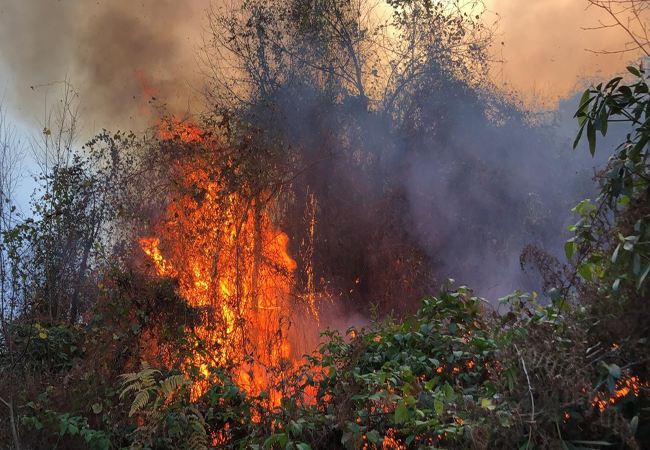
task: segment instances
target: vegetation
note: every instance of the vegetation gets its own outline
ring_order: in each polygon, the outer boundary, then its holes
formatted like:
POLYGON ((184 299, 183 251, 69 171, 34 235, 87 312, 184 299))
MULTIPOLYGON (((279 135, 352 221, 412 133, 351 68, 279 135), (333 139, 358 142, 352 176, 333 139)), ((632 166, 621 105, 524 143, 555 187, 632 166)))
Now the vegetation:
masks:
POLYGON ((367 1, 250 1, 210 13, 213 40, 206 43, 203 63, 214 84, 206 98, 215 108, 192 122, 165 116, 156 128, 144 134, 102 132, 78 150, 74 90, 64 82, 62 106, 46 119, 41 141, 32 143, 41 171, 28 215, 19 210, 15 194, 19 147, 0 114, 0 445, 13 448, 330 450, 335 449, 642 449, 650 447, 650 308, 646 300, 650 283, 650 152, 650 73, 641 66, 628 66, 629 75, 588 89, 576 107, 579 130, 574 147, 585 137, 592 156, 615 122, 630 131, 599 175, 600 197, 577 204, 562 264, 548 244, 558 231, 553 218, 573 198, 559 187, 563 171, 535 182, 560 198, 537 215, 529 200, 501 183, 525 161, 541 170, 552 165, 535 150, 554 144, 538 121, 490 82, 492 31, 485 27, 480 3, 390 0, 390 13, 382 18, 367 1), (462 268, 471 249, 493 262, 525 242, 520 265, 536 267, 543 280, 530 294, 517 291, 493 304, 444 276, 447 270, 462 268), (345 311, 364 311, 368 325, 324 332, 312 347, 309 335, 335 299, 345 311), (432 170, 426 183, 412 181, 412 167, 427 163, 432 170), (462 205, 450 205, 446 196, 452 188, 462 205), (493 155, 464 137, 491 144, 493 155))

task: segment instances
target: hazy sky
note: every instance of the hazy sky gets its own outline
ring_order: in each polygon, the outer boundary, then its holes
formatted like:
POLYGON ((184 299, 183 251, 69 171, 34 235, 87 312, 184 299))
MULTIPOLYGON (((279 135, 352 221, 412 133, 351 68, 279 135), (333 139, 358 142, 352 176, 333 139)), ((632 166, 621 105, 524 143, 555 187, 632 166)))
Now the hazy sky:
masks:
MULTIPOLYGON (((136 70, 142 70, 163 95, 165 101, 177 104, 185 102, 192 92, 192 87, 200 84, 194 51, 200 42, 208 0, 139 0, 60 1, 40 0, 0 0, 0 84, 15 120, 33 124, 36 116, 42 116, 45 87, 37 87, 68 77, 80 93, 87 131, 132 124, 148 106, 139 81, 134 75, 136 70), (92 111, 102 111, 103 117, 94 117, 92 111)), ((499 78, 529 97, 536 93, 550 101, 573 90, 584 76, 607 77, 625 67, 626 58, 598 55, 586 50, 620 49, 626 40, 618 30, 585 31, 581 28, 598 26, 598 19, 605 19, 600 11, 586 8, 587 0, 487 0, 489 9, 500 14, 498 45, 505 63, 499 78)))
POLYGON ((502 35, 500 40, 504 42, 503 55, 507 62, 504 68, 506 78, 513 84, 527 93, 537 91, 546 96, 554 97, 565 95, 576 87, 584 77, 607 77, 623 69, 631 56, 597 54, 590 51, 616 50, 623 49, 627 40, 625 34, 617 28, 590 30, 583 29, 599 26, 599 22, 612 23, 602 11, 592 7, 587 9, 587 0, 488 0, 489 9, 496 12, 501 16, 499 30, 502 35))

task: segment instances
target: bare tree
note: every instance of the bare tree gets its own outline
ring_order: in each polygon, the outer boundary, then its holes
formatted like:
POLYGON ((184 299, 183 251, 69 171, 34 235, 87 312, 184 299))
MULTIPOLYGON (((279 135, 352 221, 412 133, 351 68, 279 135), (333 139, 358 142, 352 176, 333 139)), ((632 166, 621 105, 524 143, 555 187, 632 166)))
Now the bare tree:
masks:
MULTIPOLYGON (((18 282, 12 269, 8 250, 5 244, 5 238, 7 234, 14 226, 17 220, 15 195, 21 178, 24 148, 16 129, 9 123, 1 98, 0 101, 0 333, 0 353, 6 356, 5 364, 0 365, 0 379, 4 378, 8 386, 12 386, 15 381, 14 369, 19 362, 20 356, 16 354, 9 330, 11 323, 19 316, 22 305, 19 300, 19 289, 18 282)), ((1 390, 0 401, 8 410, 8 418, 12 436, 13 445, 16 450, 20 450, 13 389, 1 390)))
POLYGON ((650 0, 587 0, 589 6, 604 11, 609 19, 608 21, 600 21, 599 25, 587 29, 592 30, 600 30, 614 28, 618 28, 624 31, 629 39, 625 44, 623 48, 618 48, 606 50, 601 49, 599 50, 588 49, 588 51, 603 54, 620 54, 641 55, 646 57, 650 57, 650 37, 649 33, 650 9, 650 0))
POLYGON ((481 0, 456 0, 448 2, 355 0, 343 2, 336 0, 307 0, 259 2, 243 2, 235 0, 209 9, 209 27, 204 39, 200 62, 206 74, 213 83, 213 89, 207 93, 210 100, 229 107, 255 104, 260 98, 268 101, 297 82, 309 79, 326 90, 334 90, 344 97, 357 97, 375 109, 391 109, 399 95, 429 69, 431 58, 457 65, 457 74, 479 74, 493 59, 487 50, 494 38, 494 28, 486 25, 484 16, 488 11, 481 0), (462 70, 463 66, 478 62, 484 66, 480 70, 462 70))

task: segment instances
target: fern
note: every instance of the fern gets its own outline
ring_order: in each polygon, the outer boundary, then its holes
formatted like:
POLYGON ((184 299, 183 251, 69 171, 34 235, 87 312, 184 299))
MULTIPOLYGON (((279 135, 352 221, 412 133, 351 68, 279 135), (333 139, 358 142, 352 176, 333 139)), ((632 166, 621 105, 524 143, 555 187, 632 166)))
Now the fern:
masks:
MULTIPOLYGON (((153 369, 144 361, 140 372, 122 375, 122 389, 119 398, 134 395, 134 399, 130 408, 129 417, 139 412, 142 422, 134 434, 131 449, 147 448, 151 442, 155 441, 155 437, 165 434, 166 419, 167 415, 171 410, 163 406, 183 387, 192 384, 182 375, 172 375, 166 378, 157 380, 162 374, 159 370, 153 369)), ((187 406, 172 414, 181 414, 188 428, 180 435, 186 437, 181 448, 191 450, 207 450, 210 446, 204 417, 195 406, 187 406)))
POLYGON ((191 406, 187 408, 188 423, 191 433, 187 441, 188 445, 188 450, 207 450, 209 443, 207 434, 205 430, 206 423, 202 415, 196 407, 191 406))
POLYGON ((135 393, 135 398, 130 408, 129 417, 145 408, 152 396, 156 399, 152 409, 157 409, 159 400, 167 398, 180 388, 191 383, 182 375, 173 375, 156 382, 156 376, 163 374, 158 370, 152 369, 147 362, 142 362, 142 371, 135 373, 130 373, 122 375, 122 390, 119 398, 123 398, 130 393, 135 393))
POLYGON ((158 398, 161 394, 159 385, 158 387, 155 377, 162 374, 159 370, 151 368, 145 360, 141 365, 142 369, 141 372, 124 374, 121 376, 122 380, 122 390, 120 394, 121 399, 131 392, 135 393, 135 398, 130 408, 129 417, 137 412, 145 408, 149 402, 152 393, 158 398))
POLYGON ((138 392, 132 404, 130 409, 129 416, 131 416, 137 412, 142 409, 148 404, 150 396, 149 392, 147 390, 143 390, 138 392))
POLYGON ((160 381, 160 385, 162 392, 166 397, 170 395, 183 386, 187 386, 191 383, 182 375, 173 375, 163 380, 160 381))

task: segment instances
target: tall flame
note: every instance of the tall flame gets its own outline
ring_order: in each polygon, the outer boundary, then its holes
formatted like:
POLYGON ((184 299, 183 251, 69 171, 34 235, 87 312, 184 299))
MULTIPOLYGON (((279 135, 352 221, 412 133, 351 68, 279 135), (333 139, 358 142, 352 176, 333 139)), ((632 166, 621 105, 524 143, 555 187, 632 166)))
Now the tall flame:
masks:
MULTIPOLYGON (((168 276, 178 279, 180 295, 192 306, 199 308, 202 315, 201 326, 194 330, 210 349, 210 359, 197 355, 193 362, 206 375, 210 366, 231 364, 236 367, 235 376, 241 387, 255 395, 268 388, 269 369, 288 366, 291 347, 288 337, 290 303, 289 298, 293 285, 293 273, 297 265, 287 251, 289 238, 273 225, 261 194, 249 199, 225 189, 219 172, 207 159, 189 158, 178 162, 173 171, 174 195, 168 205, 165 218, 154 227, 155 237, 143 237, 139 242, 143 250, 151 259, 159 276, 168 276)), ((216 147, 215 142, 205 138, 199 127, 192 123, 171 122, 161 125, 161 138, 216 147)), ((270 392, 271 402, 278 403, 277 393, 270 392)))

